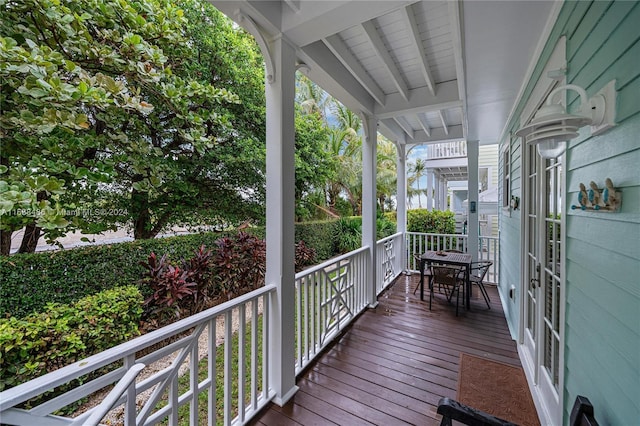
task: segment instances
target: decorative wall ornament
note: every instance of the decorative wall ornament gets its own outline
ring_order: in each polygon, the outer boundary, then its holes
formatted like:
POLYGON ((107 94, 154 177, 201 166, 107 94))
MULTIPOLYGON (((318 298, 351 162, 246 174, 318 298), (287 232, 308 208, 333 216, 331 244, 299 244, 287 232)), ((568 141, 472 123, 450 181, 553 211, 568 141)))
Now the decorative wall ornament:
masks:
POLYGON ((577 197, 578 201, 578 205, 572 205, 570 209, 574 210, 579 209, 584 211, 589 210, 599 212, 616 212, 620 210, 621 204, 621 192, 613 187, 613 184, 610 178, 605 178, 605 187, 600 189, 594 180, 589 183, 589 187, 588 191, 583 183, 579 183, 579 191, 577 197))
POLYGON ((516 196, 512 196, 511 198, 510 205, 513 210, 518 210, 519 208, 519 206, 520 198, 516 196))

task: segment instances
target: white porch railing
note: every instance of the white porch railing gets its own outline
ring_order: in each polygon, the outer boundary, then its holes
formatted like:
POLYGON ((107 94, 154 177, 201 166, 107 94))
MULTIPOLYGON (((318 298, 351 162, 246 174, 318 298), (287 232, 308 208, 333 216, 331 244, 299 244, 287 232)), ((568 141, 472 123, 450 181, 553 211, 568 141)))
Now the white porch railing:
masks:
MULTIPOLYGON (((407 244, 407 269, 410 271, 419 271, 419 263, 413 255, 419 255, 428 250, 458 250, 464 252, 468 252, 468 239, 466 234, 446 234, 424 233, 406 232, 407 244)), ((498 283, 499 277, 498 273, 499 269, 499 237, 479 236, 479 243, 478 260, 488 260, 493 262, 485 278, 485 282, 498 283)))
POLYGON ((457 141, 455 142, 449 142, 433 144, 427 145, 427 159, 431 160, 434 159, 453 158, 458 157, 467 157, 466 142, 462 141, 457 141))
POLYGON ((404 269, 402 262, 401 249, 402 251, 402 241, 404 237, 402 233, 397 233, 376 242, 376 257, 377 261, 376 270, 376 295, 379 295, 404 269))
MULTIPOLYGON (((0 420, 3 424, 52 426, 97 424, 112 407, 121 407, 122 414, 118 421, 127 425, 178 424, 179 419, 188 420, 190 425, 209 424, 243 424, 258 412, 274 395, 268 384, 269 314, 271 295, 277 288, 272 284, 58 370, 0 393, 0 420), (108 386, 119 383, 101 404, 73 419, 53 414, 108 386), (52 399, 27 409, 18 408, 21 404, 75 380, 78 385, 52 399), (173 357, 169 367, 153 369, 155 363, 168 357, 173 357), (222 371, 216 366, 222 357, 222 371), (142 376, 136 383, 135 378, 140 371, 142 376), (180 367, 188 371, 179 375, 180 367)), ((372 283, 368 258, 369 247, 364 247, 295 274, 295 334, 296 374, 303 370, 370 302, 371 291, 382 292, 403 270, 401 250, 406 237, 407 269, 416 271, 418 267, 413 256, 430 249, 437 250, 455 249, 466 251, 467 235, 447 234, 398 233, 377 242, 376 284, 372 283)), ((498 239, 494 237, 480 237, 480 259, 492 260, 495 267, 489 272, 488 281, 498 281, 498 239)))
POLYGON ((493 264, 488 271, 485 277, 486 282, 497 284, 499 281, 499 277, 498 273, 499 269, 499 238, 490 236, 479 236, 479 260, 487 260, 493 262, 493 264))
POLYGON ((367 246, 329 260, 321 264, 298 273, 295 278, 296 288, 296 374, 303 370, 361 311, 365 309, 368 303, 367 295, 368 273, 367 246))
POLYGON ((268 332, 268 312, 270 308, 270 295, 277 287, 270 285, 259 289, 70 365, 0 393, 0 419, 3 424, 33 426, 82 425, 97 424, 111 407, 123 406, 123 415, 116 423, 128 425, 151 425, 168 420, 169 425, 178 425, 179 408, 183 407, 191 425, 207 424, 214 425, 221 420, 226 424, 243 423, 273 398, 268 381, 267 351, 269 339, 268 332), (73 419, 52 414, 96 392, 106 388, 120 380, 121 382, 101 404, 73 419), (21 404, 79 378, 77 386, 54 398, 27 410, 16 407, 21 404), (150 365, 173 354, 174 358, 168 367, 143 375, 150 365), (218 418, 216 389, 222 389, 223 401, 222 415, 218 418), (223 356, 223 379, 218 378, 217 358, 223 356), (188 370, 187 380, 180 381, 179 369, 186 363, 188 370), (216 346, 217 336, 224 337, 223 348, 216 346), (143 378, 135 383, 136 370, 142 370, 143 378), (100 376, 87 382, 87 375, 94 372, 100 376), (143 400, 138 397, 145 391, 151 394, 143 400), (138 358, 138 353, 146 349, 151 352, 138 358), (207 366, 200 372, 199 364, 205 362, 207 366), (232 388, 237 388, 237 398, 233 398, 232 388), (199 404, 204 404, 207 408, 199 409, 199 404), (261 304, 263 315, 258 311, 261 304))

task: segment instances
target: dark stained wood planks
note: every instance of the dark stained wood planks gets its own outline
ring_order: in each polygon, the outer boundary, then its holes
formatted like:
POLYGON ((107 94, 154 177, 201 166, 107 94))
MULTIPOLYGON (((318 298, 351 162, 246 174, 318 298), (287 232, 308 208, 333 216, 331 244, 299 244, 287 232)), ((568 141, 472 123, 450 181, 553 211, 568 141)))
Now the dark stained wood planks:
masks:
POLYGON ((432 311, 428 310, 428 293, 425 301, 420 301, 419 293, 413 294, 418 275, 409 277, 401 276, 378 298, 379 304, 376 308, 365 311, 352 325, 298 380, 299 391, 285 406, 269 405, 253 420, 253 424, 268 425, 348 425, 371 424, 398 425, 406 424, 425 425, 438 425, 440 417, 436 412, 437 404, 441 397, 456 398, 460 352, 463 352, 519 366, 516 344, 511 338, 496 288, 488 286, 492 307, 489 311, 482 297, 472 297, 472 309, 455 316, 455 306, 448 304, 444 296, 436 293, 432 311))

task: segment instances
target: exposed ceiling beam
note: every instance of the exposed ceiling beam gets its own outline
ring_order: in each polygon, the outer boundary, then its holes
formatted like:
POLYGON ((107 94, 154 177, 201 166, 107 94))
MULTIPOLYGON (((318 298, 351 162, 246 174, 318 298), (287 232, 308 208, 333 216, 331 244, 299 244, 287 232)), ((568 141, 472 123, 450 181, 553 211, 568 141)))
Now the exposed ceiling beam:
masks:
POLYGON ((396 87, 405 100, 405 101, 409 101, 409 92, 407 86, 376 29, 373 21, 368 21, 361 24, 361 26, 373 47, 375 53, 382 61, 396 87))
POLYGON ((420 125, 426 134, 429 136, 431 135, 431 130, 424 114, 425 113, 419 113, 415 115, 420 125))
MULTIPOLYGON (((392 12, 409 4, 416 0, 374 1, 356 1, 335 0, 331 1, 299 1, 301 13, 292 13, 283 18, 281 27, 284 34, 300 46, 304 46, 345 30, 355 25, 392 12)), ((254 3, 262 3, 267 7, 273 7, 274 1, 257 1, 254 3)))
POLYGON ((298 13, 300 12, 300 0, 285 0, 285 2, 293 12, 298 13))
POLYGON ((377 84, 364 69, 356 58, 350 53, 348 48, 338 35, 333 35, 322 40, 325 44, 360 83, 380 105, 384 105, 385 101, 385 95, 377 84))
MULTIPOLYGON (((453 168, 468 167, 468 161, 466 157, 460 157, 458 158, 449 158, 429 160, 426 161, 426 166, 429 168, 444 169, 453 168)), ((442 171, 439 172, 442 174, 442 171)))
POLYGON ((409 138, 407 134, 398 124, 395 120, 388 118, 389 119, 379 120, 380 124, 385 126, 398 140, 404 140, 404 143, 413 143, 413 140, 409 138))
POLYGON ((435 97, 426 86, 410 90, 408 103, 399 93, 394 93, 386 95, 384 106, 376 105, 374 114, 380 119, 389 118, 400 115, 416 114, 420 112, 427 112, 458 107, 462 106, 458 93, 458 85, 454 80, 447 82, 436 84, 436 91, 437 95, 435 97))
POLYGON ((441 121, 444 132, 448 135, 449 133, 448 127, 445 119, 444 114, 442 110, 439 110, 438 113, 439 116, 441 121))
POLYGON ((417 24, 413 11, 412 6, 409 5, 402 9, 401 13, 405 24, 410 30, 412 35, 410 39, 415 55, 420 59, 421 70, 427 85, 432 94, 435 95, 435 85, 424 50, 417 24))
POLYGON ((460 6, 458 1, 449 1, 448 4, 449 17, 451 29, 452 41, 453 46, 459 96, 462 101, 462 122, 465 136, 466 138, 468 128, 466 95, 465 78, 465 73, 463 57, 462 32, 460 6))
POLYGON ((298 51, 298 55, 301 60, 309 66, 309 77, 316 83, 350 109, 356 111, 361 111, 367 114, 373 114, 376 103, 372 96, 368 93, 327 47, 323 42, 319 41, 306 46, 298 51))
POLYGON ((408 141, 407 143, 436 143, 460 141, 464 139, 463 130, 462 125, 455 125, 453 126, 449 126, 449 134, 445 134, 443 128, 432 128, 429 136, 422 129, 414 131, 413 140, 408 141))
POLYGON ((409 137, 411 139, 415 138, 414 137, 414 130, 408 121, 403 117, 395 117, 394 120, 404 131, 409 137))

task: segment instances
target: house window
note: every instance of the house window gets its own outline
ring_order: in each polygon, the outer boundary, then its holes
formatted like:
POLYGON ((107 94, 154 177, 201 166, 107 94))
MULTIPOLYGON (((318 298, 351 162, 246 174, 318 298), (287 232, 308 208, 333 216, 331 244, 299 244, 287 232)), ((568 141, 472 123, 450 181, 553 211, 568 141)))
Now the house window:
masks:
POLYGON ((502 168, 503 172, 502 193, 502 205, 503 209, 509 209, 510 203, 510 154, 509 143, 502 153, 502 168))

